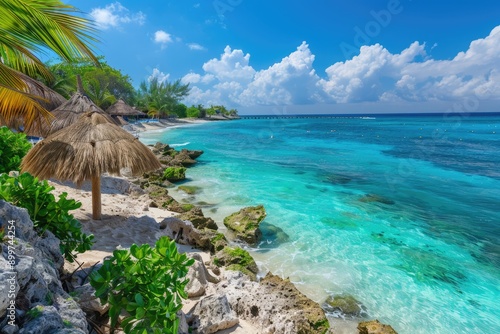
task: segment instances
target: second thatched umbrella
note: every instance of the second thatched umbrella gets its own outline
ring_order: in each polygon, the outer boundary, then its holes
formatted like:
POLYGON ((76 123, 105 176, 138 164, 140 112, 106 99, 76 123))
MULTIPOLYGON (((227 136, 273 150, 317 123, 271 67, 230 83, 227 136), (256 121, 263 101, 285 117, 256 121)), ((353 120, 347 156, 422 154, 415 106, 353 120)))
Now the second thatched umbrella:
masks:
POLYGON ((70 180, 79 185, 88 180, 92 180, 92 195, 93 219, 101 219, 101 206, 100 175, 106 172, 119 175, 122 168, 129 168, 134 176, 152 170, 160 168, 161 164, 148 147, 143 144, 135 137, 118 126, 110 123, 102 114, 95 112, 87 112, 77 122, 49 136, 33 147, 23 159, 21 166, 23 172, 28 172, 42 179, 54 178, 60 180, 70 180))
POLYGON ((106 111, 106 112, 112 116, 120 116, 124 117, 131 116, 146 116, 146 114, 140 111, 135 109, 124 102, 123 100, 119 99, 118 101, 109 107, 106 111))
POLYGON ((86 112, 93 111, 102 114, 108 121, 108 122, 116 124, 115 120, 114 120, 100 108, 85 94, 80 76, 77 76, 77 91, 73 94, 71 98, 52 111, 52 113, 55 117, 50 126, 46 128, 43 134, 45 136, 56 132, 74 123, 86 112))

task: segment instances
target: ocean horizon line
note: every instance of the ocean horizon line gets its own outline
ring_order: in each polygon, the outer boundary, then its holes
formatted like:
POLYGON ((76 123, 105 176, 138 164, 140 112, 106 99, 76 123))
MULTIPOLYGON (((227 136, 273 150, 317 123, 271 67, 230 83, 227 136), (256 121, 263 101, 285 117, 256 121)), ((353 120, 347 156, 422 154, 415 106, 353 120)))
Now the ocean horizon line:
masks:
POLYGON ((500 116, 500 111, 495 112, 437 112, 405 113, 404 112, 398 113, 358 113, 336 114, 338 113, 330 114, 308 114, 310 113, 302 114, 244 114, 238 115, 241 119, 250 118, 266 118, 270 117, 275 118, 345 118, 379 117, 390 117, 397 116, 404 117, 433 116, 437 117, 442 116, 448 116, 446 117, 455 116, 467 117, 474 116, 500 116))

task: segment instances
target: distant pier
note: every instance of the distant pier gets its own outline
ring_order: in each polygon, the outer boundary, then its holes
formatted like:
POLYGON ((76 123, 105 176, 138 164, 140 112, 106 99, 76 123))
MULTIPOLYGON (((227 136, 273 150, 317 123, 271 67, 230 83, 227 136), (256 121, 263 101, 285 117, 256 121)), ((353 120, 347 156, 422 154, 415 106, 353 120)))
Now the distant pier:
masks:
POLYGON ((324 118, 361 118, 361 116, 355 115, 357 116, 336 115, 239 115, 240 119, 303 119, 324 118))

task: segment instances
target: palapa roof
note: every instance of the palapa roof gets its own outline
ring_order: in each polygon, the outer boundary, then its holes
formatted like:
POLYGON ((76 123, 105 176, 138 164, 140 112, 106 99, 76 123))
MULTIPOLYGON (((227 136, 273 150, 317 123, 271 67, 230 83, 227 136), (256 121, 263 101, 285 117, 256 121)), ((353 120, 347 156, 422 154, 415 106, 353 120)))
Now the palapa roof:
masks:
POLYGON ((145 115, 145 113, 135 109, 124 102, 123 100, 119 99, 118 101, 109 107, 106 111, 107 113, 111 115, 122 116, 136 116, 145 115))
POLYGON ((36 96, 38 96, 42 99, 39 102, 44 108, 50 111, 58 107, 67 100, 60 94, 48 87, 42 83, 26 75, 22 75, 22 80, 27 84, 29 93, 36 96))
POLYGON ((148 147, 141 143, 138 139, 115 124, 111 124, 103 114, 96 112, 87 112, 77 122, 57 132, 50 135, 35 145, 23 159, 21 166, 23 172, 28 172, 42 179, 55 178, 61 180, 70 180, 77 184, 106 172, 119 175, 122 168, 130 168, 132 174, 137 175, 144 172, 160 168, 161 164, 148 147))
POLYGON ((71 98, 61 105, 52 111, 53 116, 55 117, 50 126, 43 130, 42 136, 46 136, 70 125, 74 123, 86 112, 96 112, 102 114, 110 123, 117 124, 114 120, 100 108, 84 93, 80 78, 77 76, 77 84, 78 88, 71 98))
POLYGON ((124 118, 120 116, 116 116, 116 120, 118 124, 122 126, 130 124, 124 119, 124 118))

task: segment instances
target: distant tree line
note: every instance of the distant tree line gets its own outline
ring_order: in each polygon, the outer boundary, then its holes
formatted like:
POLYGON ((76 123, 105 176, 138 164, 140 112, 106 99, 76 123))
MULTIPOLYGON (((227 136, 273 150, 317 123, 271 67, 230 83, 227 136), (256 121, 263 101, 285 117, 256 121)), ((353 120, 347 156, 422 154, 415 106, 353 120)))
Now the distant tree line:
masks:
POLYGON ((131 78, 107 64, 103 56, 98 57, 100 67, 87 59, 80 59, 71 63, 63 62, 56 63, 50 62, 46 64, 48 68, 53 74, 53 78, 49 80, 39 77, 40 81, 67 98, 76 92, 76 76, 80 74, 85 92, 96 105, 105 110, 119 99, 132 106, 147 113, 150 117, 164 118, 168 117, 191 118, 198 118, 211 117, 217 115, 229 117, 237 116, 237 109, 228 109, 222 105, 212 105, 208 107, 200 105, 188 107, 181 102, 190 92, 189 84, 182 84, 180 80, 172 81, 161 81, 156 78, 142 82, 136 91, 131 83, 131 78))

